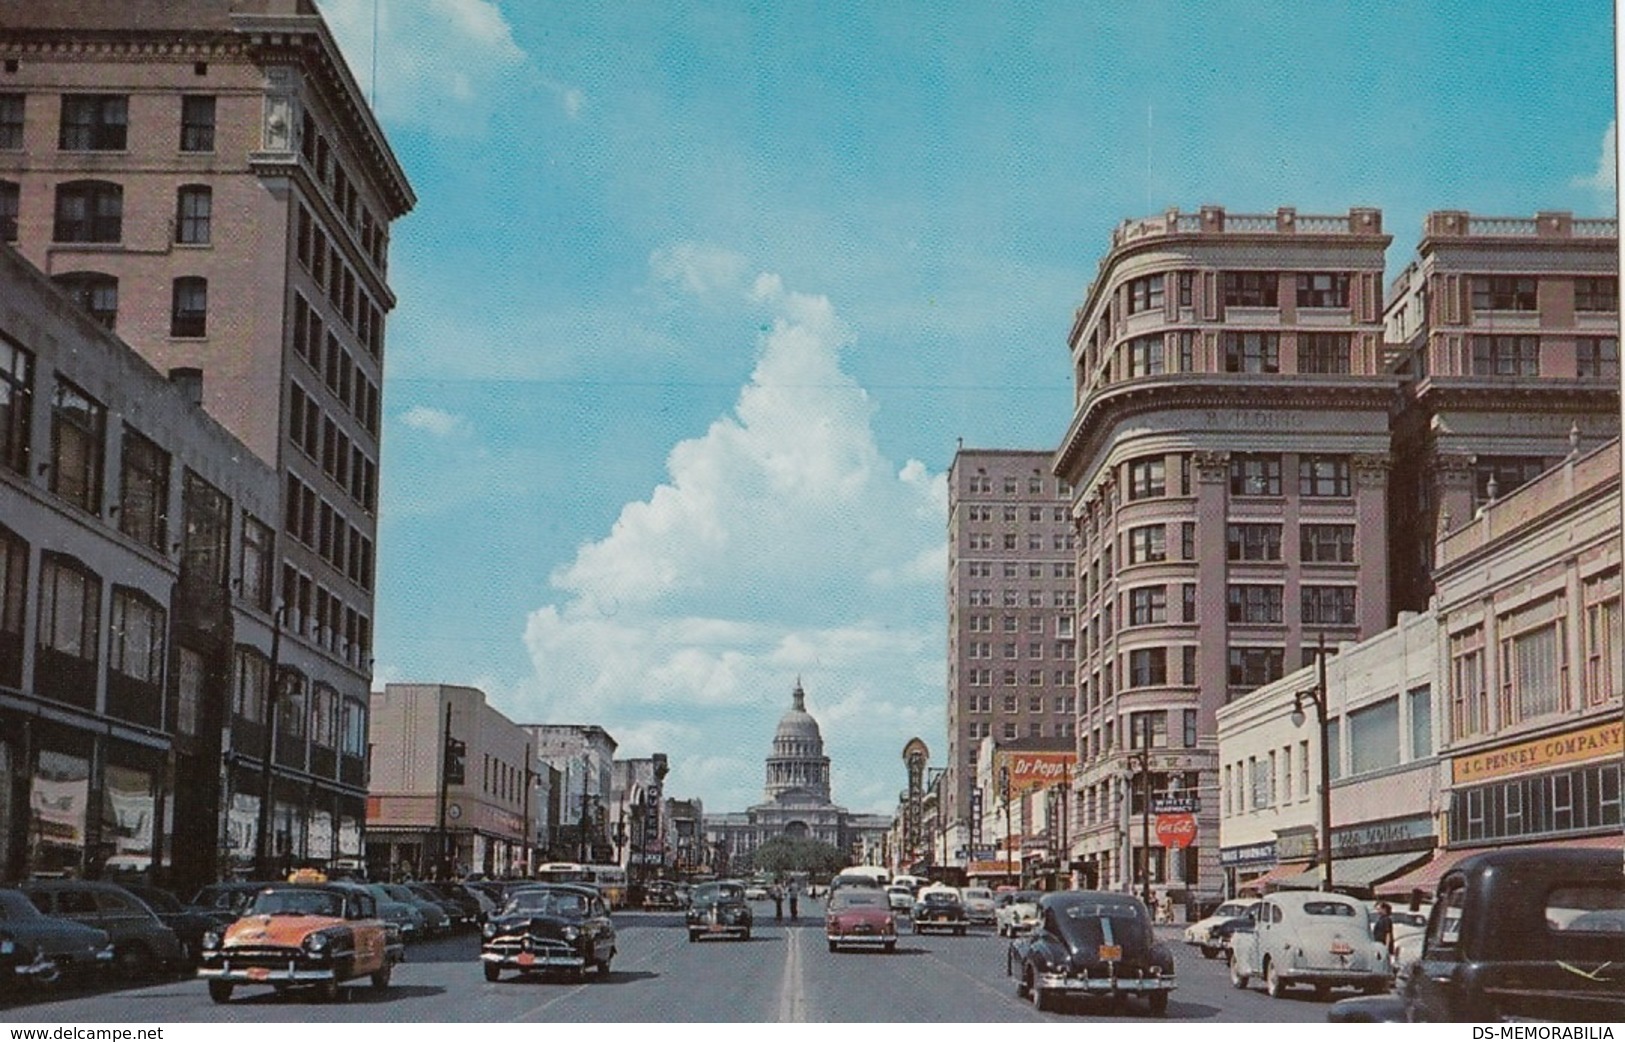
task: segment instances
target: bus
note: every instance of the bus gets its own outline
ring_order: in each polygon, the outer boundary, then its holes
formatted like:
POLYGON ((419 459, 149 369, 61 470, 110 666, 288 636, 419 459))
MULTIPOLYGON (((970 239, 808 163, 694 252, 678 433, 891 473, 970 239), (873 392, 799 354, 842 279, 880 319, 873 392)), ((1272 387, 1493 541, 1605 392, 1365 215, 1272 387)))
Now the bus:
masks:
POLYGON ((574 883, 595 884, 594 872, 587 865, 571 862, 554 862, 540 864, 535 873, 535 879, 540 882, 549 883, 574 883))
POLYGON ((593 864, 584 867, 593 875, 592 881, 604 897, 611 909, 619 908, 625 904, 627 897, 628 879, 627 870, 617 865, 593 864))

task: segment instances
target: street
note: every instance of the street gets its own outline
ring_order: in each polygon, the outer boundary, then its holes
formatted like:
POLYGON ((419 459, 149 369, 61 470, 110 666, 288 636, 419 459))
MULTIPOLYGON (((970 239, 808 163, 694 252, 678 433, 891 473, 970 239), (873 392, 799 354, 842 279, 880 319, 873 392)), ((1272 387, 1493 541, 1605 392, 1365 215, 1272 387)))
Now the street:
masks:
MULTIPOLYGON (((117 990, 81 990, 41 995, 0 1007, 4 1019, 26 1022, 164 1023, 177 1022, 778 1022, 1012 1022, 1151 1018, 1141 1002, 1080 1004, 1043 1014, 1015 995, 1014 981, 1004 973, 1008 941, 979 926, 966 937, 912 934, 904 917, 897 952, 827 951, 822 929, 822 904, 809 901, 798 923, 774 921, 771 904, 756 903, 756 928, 750 942, 715 940, 688 943, 679 913, 622 912, 616 915, 619 951, 608 979, 515 978, 488 984, 481 975, 478 936, 468 932, 411 946, 388 991, 374 992, 363 980, 344 986, 336 1004, 318 1004, 304 994, 244 988, 227 1006, 213 1005, 199 979, 175 979, 117 990)), ((1174 946, 1180 983, 1167 1010, 1168 1021, 1233 1022, 1324 1022, 1329 1000, 1317 1000, 1306 990, 1275 1001, 1258 991, 1232 990, 1225 965, 1178 943, 1180 927, 1162 926, 1158 935, 1174 946)))

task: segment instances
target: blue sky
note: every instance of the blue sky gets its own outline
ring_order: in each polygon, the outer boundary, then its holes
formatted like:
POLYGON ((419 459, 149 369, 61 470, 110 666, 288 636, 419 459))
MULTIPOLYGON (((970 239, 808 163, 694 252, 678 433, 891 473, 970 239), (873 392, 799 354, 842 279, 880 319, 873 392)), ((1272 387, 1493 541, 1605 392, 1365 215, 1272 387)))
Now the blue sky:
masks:
POLYGON ((377 0, 360 0, 318 0, 418 192, 418 208, 394 228, 390 278, 401 300, 388 329, 375 680, 474 683, 515 720, 604 724, 627 755, 670 754, 669 792, 735 811, 760 798, 771 731, 800 675, 833 761, 835 799, 857 810, 891 811, 902 784, 901 747, 914 734, 945 755, 946 473, 956 446, 1053 448, 1071 416, 1065 333, 1115 225, 1124 219, 1215 202, 1234 212, 1384 210, 1390 276, 1408 261, 1427 210, 1525 216, 1543 208, 1614 214, 1614 12, 1608 2, 1526 3, 555 3, 536 0, 377 0))

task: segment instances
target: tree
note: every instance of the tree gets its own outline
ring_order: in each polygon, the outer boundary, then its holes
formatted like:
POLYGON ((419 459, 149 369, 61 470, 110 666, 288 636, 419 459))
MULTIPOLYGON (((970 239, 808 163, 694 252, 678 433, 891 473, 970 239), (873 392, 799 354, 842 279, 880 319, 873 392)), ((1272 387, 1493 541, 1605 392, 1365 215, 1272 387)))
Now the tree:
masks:
POLYGON ((796 872, 823 875, 835 873, 850 863, 849 857, 838 848, 818 840, 786 836, 778 836, 764 843, 752 853, 753 870, 777 874, 796 872))

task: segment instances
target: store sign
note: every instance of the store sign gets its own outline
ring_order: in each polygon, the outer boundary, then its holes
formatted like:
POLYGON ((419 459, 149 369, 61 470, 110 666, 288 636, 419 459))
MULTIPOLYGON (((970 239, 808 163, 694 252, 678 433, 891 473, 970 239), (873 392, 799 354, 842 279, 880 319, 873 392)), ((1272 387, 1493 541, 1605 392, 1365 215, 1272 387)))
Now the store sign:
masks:
POLYGON ((1276 862, 1276 845, 1274 841, 1220 849, 1220 864, 1226 867, 1265 862, 1276 862))
POLYGON ((1074 751, 1056 751, 1052 752, 1003 752, 999 754, 1003 761, 1001 766, 1008 768, 1011 795, 1020 795, 1032 789, 1063 783, 1077 758, 1074 751))
POLYGON ((1156 815, 1155 830, 1158 841, 1164 847, 1183 848, 1193 844, 1197 831, 1197 824, 1195 816, 1189 813, 1169 813, 1156 815))
POLYGON ((1433 822, 1430 815, 1424 814, 1400 819, 1395 819, 1335 829, 1332 835, 1333 854, 1343 857, 1393 852, 1415 849, 1429 849, 1434 845, 1433 822))
POLYGON ((1625 725, 1617 720, 1579 730, 1452 758, 1452 781, 1458 785, 1606 757, 1619 757, 1625 749, 1625 725))
POLYGON ((1151 810, 1153 814, 1181 814, 1190 815, 1200 813, 1200 802, 1199 797, 1192 795, 1154 794, 1151 798, 1151 810))

